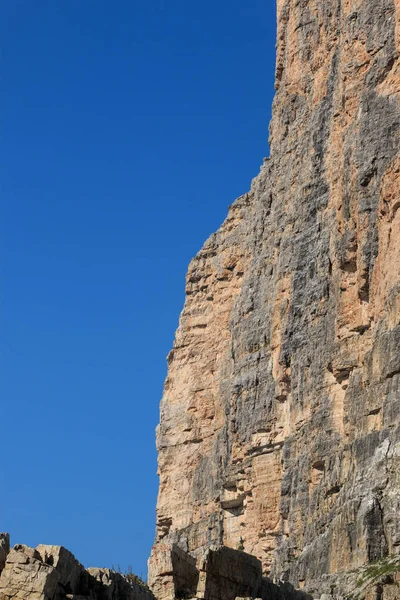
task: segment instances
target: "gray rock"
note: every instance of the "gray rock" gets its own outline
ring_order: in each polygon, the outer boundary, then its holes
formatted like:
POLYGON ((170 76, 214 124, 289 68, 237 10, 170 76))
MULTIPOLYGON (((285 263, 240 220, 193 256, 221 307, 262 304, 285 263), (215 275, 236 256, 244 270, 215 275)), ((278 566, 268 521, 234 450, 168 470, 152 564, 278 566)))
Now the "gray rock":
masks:
POLYGON ((5 565, 7 556, 10 550, 10 537, 8 533, 0 533, 0 575, 5 565))
POLYGON ((149 581, 161 600, 170 599, 160 557, 163 547, 173 543, 196 557, 218 543, 236 549, 242 537, 244 549, 262 561, 263 573, 319 598, 323 594, 340 599, 364 566, 400 553, 400 246, 400 73, 398 32, 399 8, 395 0, 325 0, 279 0, 276 90, 270 131, 271 157, 263 165, 250 190, 230 207, 226 221, 208 240, 188 268, 185 305, 169 362, 157 436, 160 480, 156 539, 150 560, 149 581))

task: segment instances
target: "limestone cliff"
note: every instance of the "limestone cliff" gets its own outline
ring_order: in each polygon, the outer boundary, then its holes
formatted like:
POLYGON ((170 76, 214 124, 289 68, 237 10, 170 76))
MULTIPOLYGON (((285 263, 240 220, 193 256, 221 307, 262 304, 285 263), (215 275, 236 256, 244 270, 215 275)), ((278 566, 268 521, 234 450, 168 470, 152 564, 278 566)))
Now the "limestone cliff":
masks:
POLYGON ((212 545, 242 546, 262 561, 264 572, 314 593, 318 588, 340 598, 345 573, 400 552, 400 60, 400 2, 391 0, 277 0, 278 24, 276 91, 270 133, 271 157, 265 161, 248 194, 234 202, 222 227, 207 242, 188 268, 185 305, 169 363, 157 435, 160 483, 157 511, 157 535, 149 565, 150 583, 157 597, 168 598, 170 569, 165 550, 175 544, 196 558, 212 545))

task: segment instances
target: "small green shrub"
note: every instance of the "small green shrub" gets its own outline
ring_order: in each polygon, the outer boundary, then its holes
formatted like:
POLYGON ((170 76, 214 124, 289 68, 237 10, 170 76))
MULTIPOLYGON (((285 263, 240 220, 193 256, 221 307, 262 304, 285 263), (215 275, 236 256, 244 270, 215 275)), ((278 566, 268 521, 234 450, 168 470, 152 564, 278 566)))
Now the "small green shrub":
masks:
POLYGON ((374 562, 368 566, 360 577, 357 582, 358 587, 362 586, 368 582, 372 582, 388 574, 393 573, 399 570, 400 566, 399 562, 398 557, 387 557, 374 562))

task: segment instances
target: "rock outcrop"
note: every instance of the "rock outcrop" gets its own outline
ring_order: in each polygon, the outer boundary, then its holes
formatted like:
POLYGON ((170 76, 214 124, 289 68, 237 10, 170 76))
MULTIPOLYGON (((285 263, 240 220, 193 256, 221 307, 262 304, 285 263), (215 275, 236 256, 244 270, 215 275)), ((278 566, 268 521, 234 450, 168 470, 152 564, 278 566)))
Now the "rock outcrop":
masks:
POLYGON ((9 535, 0 533, 0 540, 6 540, 5 560, 0 571, 0 600, 150 600, 155 600, 154 596, 147 587, 139 582, 137 578, 126 576, 108 569, 85 569, 68 550, 60 546, 39 545, 36 549, 23 545, 16 545, 13 549, 9 550, 9 535))
POLYGON ((163 564, 158 566, 163 570, 163 578, 157 581, 162 585, 156 591, 158 597, 170 597, 179 600, 194 598, 198 600, 249 600, 253 598, 268 600, 310 600, 310 596, 300 591, 296 591, 293 587, 285 583, 275 584, 263 576, 261 560, 240 550, 236 550, 222 546, 216 547, 212 546, 205 551, 203 556, 197 560, 174 544, 171 548, 164 547, 163 564))
POLYGON ((4 568, 7 556, 10 550, 10 537, 8 533, 0 533, 0 574, 3 569, 4 568))
MULTIPOLYGON (((342 598, 358 585, 363 569, 400 554, 400 3, 395 0, 277 0, 278 32, 275 100, 270 131, 271 158, 266 159, 249 192, 232 204, 226 220, 192 261, 187 275, 186 300, 172 349, 157 434, 160 479, 156 539, 149 565, 149 579, 160 600, 170 598, 163 563, 168 549, 177 546, 198 562, 208 548, 224 545, 236 549, 242 538, 244 550, 261 560, 264 575, 289 582, 316 597, 342 598)), ((371 581, 371 585, 397 588, 397 575, 389 583, 371 581)), ((363 583, 360 593, 372 594, 363 583)))

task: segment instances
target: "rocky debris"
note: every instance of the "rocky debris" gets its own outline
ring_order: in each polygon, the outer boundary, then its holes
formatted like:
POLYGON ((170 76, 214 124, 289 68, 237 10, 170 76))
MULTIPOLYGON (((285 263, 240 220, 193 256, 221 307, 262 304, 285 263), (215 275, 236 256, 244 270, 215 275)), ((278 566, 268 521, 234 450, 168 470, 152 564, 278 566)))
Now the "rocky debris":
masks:
MULTIPOLYGON (((0 576, 0 600, 9 600, 13 599, 24 600, 155 600, 153 595, 145 585, 141 585, 135 580, 129 581, 129 576, 125 576, 108 569, 85 569, 68 550, 61 546, 41 545, 34 549, 24 545, 17 545, 8 552, 4 567, 0 576)), ((9 536, 5 538, 9 544, 9 536)))
POLYGON ((387 557, 400 554, 400 161, 400 3, 388 0, 277 0, 278 26, 276 93, 270 130, 271 157, 265 161, 249 192, 233 203, 221 228, 210 237, 188 268, 185 304, 168 365, 157 436, 160 481, 156 538, 150 561, 149 582, 160 600, 170 600, 172 587, 164 583, 172 576, 162 561, 163 548, 176 544, 196 558, 214 545, 236 548, 242 538, 244 550, 261 560, 263 573, 318 597, 323 593, 341 599, 349 573, 387 557))

